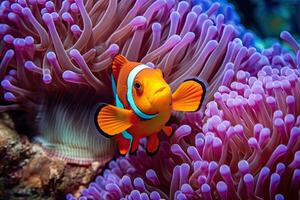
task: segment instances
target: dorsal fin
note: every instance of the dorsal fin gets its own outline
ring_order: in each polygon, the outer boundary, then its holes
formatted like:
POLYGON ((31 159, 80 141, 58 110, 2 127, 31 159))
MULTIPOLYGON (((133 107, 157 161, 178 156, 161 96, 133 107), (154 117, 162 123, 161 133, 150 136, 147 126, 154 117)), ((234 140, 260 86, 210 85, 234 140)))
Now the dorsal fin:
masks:
POLYGON ((128 61, 123 55, 119 54, 114 58, 114 59, 112 63, 112 70, 115 80, 117 80, 119 75, 120 70, 124 65, 124 64, 128 62, 128 61))

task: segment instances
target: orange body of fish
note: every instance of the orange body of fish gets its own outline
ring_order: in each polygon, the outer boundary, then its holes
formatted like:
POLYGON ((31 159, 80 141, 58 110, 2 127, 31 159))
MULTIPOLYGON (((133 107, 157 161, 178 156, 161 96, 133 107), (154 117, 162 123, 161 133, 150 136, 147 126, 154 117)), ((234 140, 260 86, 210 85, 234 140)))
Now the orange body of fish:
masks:
POLYGON ((123 55, 117 55, 114 60, 112 66, 112 86, 115 99, 116 105, 100 104, 95 116, 96 125, 100 132, 106 136, 114 138, 118 145, 119 154, 124 155, 128 152, 135 153, 138 147, 140 138, 148 137, 146 151, 152 154, 156 152, 159 146, 159 141, 158 134, 162 129, 166 135, 170 136, 172 132, 172 128, 165 125, 170 118, 172 110, 179 111, 193 112, 199 109, 203 101, 205 93, 205 85, 199 79, 189 79, 180 84, 176 91, 172 94, 170 86, 166 82, 160 69, 154 69, 141 63, 128 61, 123 55))

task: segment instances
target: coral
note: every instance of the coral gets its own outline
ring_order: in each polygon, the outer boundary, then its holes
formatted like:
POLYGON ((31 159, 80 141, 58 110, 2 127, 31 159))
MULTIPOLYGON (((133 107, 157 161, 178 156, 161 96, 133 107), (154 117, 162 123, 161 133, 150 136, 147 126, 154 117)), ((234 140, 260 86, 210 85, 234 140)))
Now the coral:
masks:
POLYGON ((239 19, 232 6, 225 1, 219 2, 204 1, 194 6, 191 1, 162 0, 150 1, 142 0, 132 1, 102 1, 94 2, 90 0, 38 1, 34 0, 13 2, 6 0, 1 3, 0 16, 1 29, 0 36, 2 41, 1 50, 0 76, 2 88, 3 100, 13 103, 0 107, 2 111, 12 109, 24 109, 33 116, 38 134, 37 141, 41 143, 48 153, 60 157, 69 162, 80 164, 88 164, 94 160, 102 159, 103 164, 112 157, 114 150, 114 145, 111 140, 99 136, 90 121, 90 114, 94 112, 94 107, 97 102, 113 102, 109 77, 111 61, 117 53, 121 53, 131 60, 136 60, 162 69, 166 79, 173 89, 185 79, 196 76, 208 82, 210 87, 207 99, 211 99, 214 92, 221 83, 226 63, 231 61, 244 68, 257 61, 254 48, 246 48, 252 43, 253 35, 245 30, 239 23, 239 19), (241 40, 233 41, 236 36, 242 37, 245 47, 240 46, 241 40), (239 64, 251 57, 253 62, 239 64))
MULTIPOLYGON (((299 45, 288 32, 282 32, 281 38, 289 43, 295 51, 297 57, 291 52, 284 50, 278 43, 256 55, 264 58, 265 65, 254 76, 243 70, 233 73, 234 63, 228 62, 224 73, 233 75, 224 77, 225 81, 214 94, 214 99, 206 104, 206 111, 186 115, 182 123, 175 132, 170 142, 164 141, 157 156, 147 157, 143 148, 139 149, 136 157, 121 158, 110 162, 108 167, 101 176, 97 177, 95 182, 91 183, 88 188, 82 191, 82 198, 115 199, 205 199, 299 199, 300 177, 300 108, 298 102, 300 102, 300 94, 299 45)), ((73 195, 67 195, 67 199, 73 199, 73 195)))

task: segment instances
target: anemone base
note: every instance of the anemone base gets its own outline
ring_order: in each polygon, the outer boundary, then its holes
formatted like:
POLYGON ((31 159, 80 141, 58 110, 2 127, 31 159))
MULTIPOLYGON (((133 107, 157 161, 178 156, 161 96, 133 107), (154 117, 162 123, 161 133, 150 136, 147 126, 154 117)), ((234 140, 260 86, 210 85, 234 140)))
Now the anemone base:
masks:
POLYGON ((97 106, 97 101, 92 94, 88 93, 91 98, 87 99, 82 98, 82 91, 75 94, 69 94, 59 93, 46 97, 44 102, 39 107, 36 119, 36 124, 38 133, 34 140, 40 144, 41 144, 47 155, 55 157, 67 162, 82 165, 87 165, 95 161, 101 162, 101 165, 105 165, 114 155, 116 151, 116 145, 114 141, 101 135, 95 127, 94 118, 97 106))

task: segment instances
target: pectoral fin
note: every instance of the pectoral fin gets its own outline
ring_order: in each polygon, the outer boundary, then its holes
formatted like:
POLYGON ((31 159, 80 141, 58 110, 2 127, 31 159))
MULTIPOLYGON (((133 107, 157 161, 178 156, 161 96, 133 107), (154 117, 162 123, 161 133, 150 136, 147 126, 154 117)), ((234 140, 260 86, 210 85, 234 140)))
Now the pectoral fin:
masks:
POLYGON ((204 83, 197 79, 189 79, 180 84, 176 91, 173 93, 172 98, 172 106, 173 110, 178 111, 184 111, 191 112, 199 110, 203 101, 205 95, 206 89, 204 83))
POLYGON ((105 104, 101 104, 99 107, 95 117, 96 125, 98 129, 103 132, 108 136, 113 136, 118 134, 124 131, 130 127, 132 126, 133 112, 130 110, 119 108, 115 106, 105 104))

